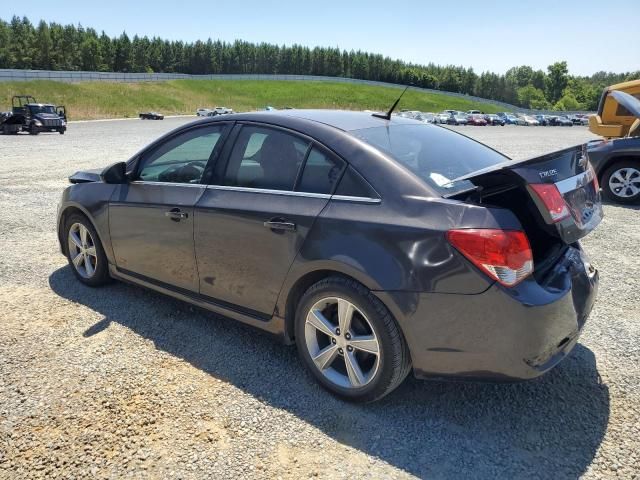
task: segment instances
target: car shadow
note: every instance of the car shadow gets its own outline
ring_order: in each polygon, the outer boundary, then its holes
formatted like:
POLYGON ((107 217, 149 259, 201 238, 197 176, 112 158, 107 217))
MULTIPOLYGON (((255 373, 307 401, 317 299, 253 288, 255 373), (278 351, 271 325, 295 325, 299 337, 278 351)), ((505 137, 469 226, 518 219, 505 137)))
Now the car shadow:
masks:
POLYGON ((346 403, 324 392, 304 369, 294 348, 285 347, 267 335, 256 334, 254 329, 145 289, 117 282, 101 289, 92 289, 79 284, 68 266, 52 272, 49 285, 57 295, 90 308, 105 317, 83 333, 86 338, 99 334, 115 322, 154 342, 155 347, 186 361, 203 372, 230 383, 276 408, 284 409, 338 441, 382 460, 416 476, 495 478, 509 473, 519 477, 577 478, 588 468, 607 429, 610 404, 608 387, 600 381, 594 354, 580 343, 561 365, 538 380, 523 383, 497 384, 416 381, 410 376, 401 387, 380 401, 365 406, 346 403))

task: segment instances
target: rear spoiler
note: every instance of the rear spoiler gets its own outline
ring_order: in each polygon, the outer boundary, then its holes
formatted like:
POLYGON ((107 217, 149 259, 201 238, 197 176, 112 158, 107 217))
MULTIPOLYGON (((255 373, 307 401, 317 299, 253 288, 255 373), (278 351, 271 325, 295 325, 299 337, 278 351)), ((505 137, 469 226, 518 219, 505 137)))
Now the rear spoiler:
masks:
MULTIPOLYGON (((449 184, 453 184, 460 181, 469 180, 491 173, 500 171, 513 170, 521 167, 525 167, 534 164, 544 165, 551 161, 552 162, 559 157, 566 155, 570 157, 574 155, 581 157, 586 155, 586 149, 585 145, 577 145, 560 150, 548 153, 543 155, 530 157, 522 160, 510 160, 487 167, 453 179, 449 184)), ((545 170, 541 170, 541 174, 540 180, 544 181, 545 177, 541 176, 545 170)), ((557 171, 558 165, 553 165, 557 171)), ((565 164, 564 166, 570 166, 565 164)))

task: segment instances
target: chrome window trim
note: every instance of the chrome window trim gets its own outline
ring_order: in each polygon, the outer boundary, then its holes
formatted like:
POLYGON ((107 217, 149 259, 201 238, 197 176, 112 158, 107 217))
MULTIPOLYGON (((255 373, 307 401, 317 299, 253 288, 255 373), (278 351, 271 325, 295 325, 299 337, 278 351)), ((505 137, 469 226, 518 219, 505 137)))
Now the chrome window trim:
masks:
POLYGON ((353 196, 337 195, 332 195, 332 200, 344 201, 360 203, 375 204, 381 204, 381 198, 361 197, 353 196))
POLYGON ((168 186, 175 186, 195 188, 203 188, 215 190, 270 194, 288 196, 312 198, 327 199, 360 203, 375 204, 382 203, 380 198, 363 197, 314 193, 309 192, 289 191, 244 187, 215 185, 193 184, 188 183, 162 182, 137 180, 129 183, 131 184, 168 186))
POLYGON ((215 190, 254 193, 260 193, 287 196, 313 198, 326 199, 364 203, 375 204, 381 203, 381 199, 377 198, 359 197, 327 194, 306 192, 292 191, 277 190, 257 188, 216 185, 209 185, 205 188, 215 190))
POLYGON ((141 180, 136 180, 129 182, 130 184, 153 185, 171 186, 194 187, 205 188, 207 185, 199 183, 197 184, 188 183, 170 182, 147 181, 141 180))
POLYGON ((590 182, 594 180, 594 171, 590 168, 585 171, 579 174, 569 178, 560 181, 555 183, 558 190, 562 195, 568 192, 576 189, 582 187, 590 182))
POLYGON ((231 191, 257 193, 274 194, 279 195, 303 197, 327 199, 331 198, 330 194, 313 193, 305 192, 278 190, 258 188, 217 185, 207 185, 208 189, 231 191))

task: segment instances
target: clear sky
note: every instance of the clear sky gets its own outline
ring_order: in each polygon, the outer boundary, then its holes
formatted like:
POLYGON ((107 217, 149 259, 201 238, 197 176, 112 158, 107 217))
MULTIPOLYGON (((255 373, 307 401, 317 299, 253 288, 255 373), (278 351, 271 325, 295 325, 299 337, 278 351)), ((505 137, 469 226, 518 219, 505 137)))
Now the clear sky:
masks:
POLYGON ((13 15, 26 16, 35 24, 41 19, 63 23, 72 23, 103 30, 111 36, 127 33, 188 41, 211 38, 232 41, 236 39, 283 44, 296 43, 311 47, 328 46, 374 52, 411 62, 471 66, 479 73, 486 70, 502 73, 511 67, 524 64, 543 69, 555 61, 567 60, 571 74, 587 75, 602 70, 619 72, 640 70, 640 0, 631 0, 618 4, 592 0, 455 0, 384 0, 354 1, 321 0, 315 1, 223 0, 110 0, 97 2, 89 0, 36 0, 22 1, 0 0, 0 17, 8 21, 13 15))

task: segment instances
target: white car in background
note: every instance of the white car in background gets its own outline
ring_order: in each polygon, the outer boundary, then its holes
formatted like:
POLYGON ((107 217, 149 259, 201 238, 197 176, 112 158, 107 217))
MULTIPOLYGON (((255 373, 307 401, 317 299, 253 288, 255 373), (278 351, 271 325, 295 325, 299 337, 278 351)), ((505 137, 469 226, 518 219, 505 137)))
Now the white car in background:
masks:
POLYGON ((204 108, 198 108, 196 112, 196 115, 199 116, 207 116, 207 115, 211 110, 212 109, 204 108))
POLYGON ((449 117, 449 114, 444 112, 442 112, 435 115, 437 123, 442 124, 446 124, 449 117))
POLYGON ((422 112, 415 118, 426 123, 430 123, 434 124, 439 122, 436 116, 433 112, 422 112))
POLYGON ((225 114, 231 114, 235 112, 230 108, 226 107, 222 107, 216 106, 205 115, 208 116, 215 116, 225 114))
POLYGON ((540 124, 540 122, 536 119, 533 117, 528 115, 524 115, 521 117, 524 121, 526 126, 539 126, 540 124))

